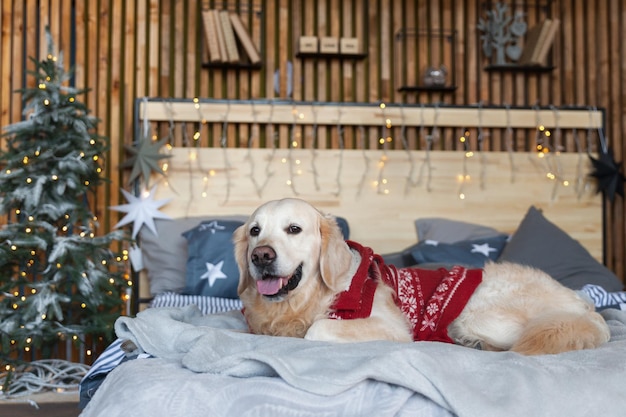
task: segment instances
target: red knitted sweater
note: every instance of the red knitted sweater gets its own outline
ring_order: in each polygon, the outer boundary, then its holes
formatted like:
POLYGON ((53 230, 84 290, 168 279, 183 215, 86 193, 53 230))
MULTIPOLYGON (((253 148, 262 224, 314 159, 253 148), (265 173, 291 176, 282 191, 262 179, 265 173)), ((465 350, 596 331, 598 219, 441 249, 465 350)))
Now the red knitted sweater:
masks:
POLYGON ((453 343, 447 332, 448 325, 458 317, 482 279, 482 270, 456 266, 449 270, 444 269, 432 270, 413 268, 398 269, 391 265, 385 265, 382 257, 374 253, 372 249, 351 241, 347 241, 349 247, 360 254, 361 262, 348 290, 339 294, 332 308, 331 318, 342 319, 367 318, 371 312, 377 281, 381 280, 394 289, 397 295, 395 301, 409 320, 413 328, 413 340, 418 341, 436 341, 453 343))

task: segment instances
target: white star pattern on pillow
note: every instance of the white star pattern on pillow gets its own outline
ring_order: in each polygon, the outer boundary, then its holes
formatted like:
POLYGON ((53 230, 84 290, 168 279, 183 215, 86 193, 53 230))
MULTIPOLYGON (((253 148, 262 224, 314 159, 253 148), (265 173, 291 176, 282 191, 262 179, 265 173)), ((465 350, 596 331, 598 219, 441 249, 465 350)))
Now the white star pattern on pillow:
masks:
POLYGON ((490 247, 488 243, 483 243, 485 244, 472 244, 473 247, 470 251, 470 253, 480 253, 484 255, 485 257, 489 257, 490 252, 495 252, 498 250, 495 248, 490 247))
POLYGON ((215 234, 217 230, 225 230, 226 227, 221 225, 216 221, 212 221, 210 222, 205 224, 201 224, 198 230, 210 230, 212 234, 215 234))
POLYGON ((221 261, 214 265, 214 264, 206 262, 207 271, 199 278, 203 279, 207 279, 210 287, 213 287, 217 279, 227 279, 228 277, 222 271, 224 261, 221 261))

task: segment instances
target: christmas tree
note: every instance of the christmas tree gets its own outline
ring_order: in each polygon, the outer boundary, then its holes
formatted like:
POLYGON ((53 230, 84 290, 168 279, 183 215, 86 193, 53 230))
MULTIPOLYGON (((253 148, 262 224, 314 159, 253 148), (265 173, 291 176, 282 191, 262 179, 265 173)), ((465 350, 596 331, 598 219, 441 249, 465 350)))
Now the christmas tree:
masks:
POLYGON ((129 284, 122 254, 116 254, 126 236, 120 231, 97 236, 98 221, 90 207, 95 197, 97 188, 107 180, 103 175, 103 156, 109 141, 95 132, 98 121, 76 97, 87 92, 70 86, 72 72, 64 70, 61 54, 55 55, 51 36, 47 31, 48 55, 42 62, 31 58, 36 68, 28 73, 36 79, 34 87, 21 90, 25 104, 23 121, 4 127, 0 156, 0 214, 6 216, 8 223, 0 228, 0 343, 2 371, 9 370, 15 363, 40 358, 54 357, 61 341, 78 344, 101 340, 105 343, 113 337, 113 323, 122 311, 124 294, 129 284))

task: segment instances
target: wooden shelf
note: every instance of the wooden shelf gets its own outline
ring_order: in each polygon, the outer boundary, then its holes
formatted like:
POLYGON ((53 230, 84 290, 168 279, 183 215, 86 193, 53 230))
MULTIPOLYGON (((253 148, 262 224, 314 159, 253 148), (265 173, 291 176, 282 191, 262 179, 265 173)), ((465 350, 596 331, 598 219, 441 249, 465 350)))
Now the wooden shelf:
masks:
POLYGON ((448 93, 453 92, 459 87, 455 86, 402 86, 398 88, 398 92, 439 92, 448 93))
POLYGON ((331 53, 304 53, 298 52, 295 56, 301 59, 311 58, 320 59, 329 59, 352 60, 361 60, 367 57, 367 53, 353 54, 331 53))
POLYGON ((253 64, 249 63, 239 63, 217 62, 205 62, 201 64, 203 69, 204 68, 230 69, 241 69, 256 70, 262 68, 262 63, 253 64))
POLYGON ((501 72, 512 72, 535 73, 545 73, 553 71, 556 67, 552 66, 527 65, 507 64, 509 65, 489 65, 483 68, 485 71, 492 72, 498 71, 501 72))

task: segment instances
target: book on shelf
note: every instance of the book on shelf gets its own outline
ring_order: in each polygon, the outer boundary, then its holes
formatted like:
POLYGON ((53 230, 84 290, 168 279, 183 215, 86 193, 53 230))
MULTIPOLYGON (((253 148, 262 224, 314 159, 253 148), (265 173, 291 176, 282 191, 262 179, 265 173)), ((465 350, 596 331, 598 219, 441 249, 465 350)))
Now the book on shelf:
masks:
POLYGON ((524 65, 536 65, 536 58, 539 52, 540 46, 545 40, 552 24, 552 19, 547 18, 533 26, 527 33, 526 38, 521 57, 520 56, 519 64, 524 65))
POLYGON ((229 58, 221 22, 221 19, 219 15, 220 11, 213 9, 210 10, 216 30, 216 36, 220 54, 223 62, 228 62, 229 58))
POLYGON ((236 64, 241 62, 244 55, 247 56, 251 64, 257 64, 261 62, 261 58, 259 52, 251 38, 242 20, 238 14, 224 10, 211 9, 202 11, 202 18, 205 38, 209 55, 209 61, 213 63, 225 63, 236 64))
POLYGON ((547 31, 546 35, 538 46, 536 53, 533 55, 531 63, 541 65, 545 65, 547 60, 548 54, 554 42, 554 40, 559 29, 560 23, 560 19, 553 19, 547 31))
POLYGON ((257 64, 261 62, 261 59, 259 53, 243 23, 239 15, 235 13, 230 13, 230 20, 234 31, 236 35, 243 47, 249 59, 251 64, 257 64))
POLYGON ((203 10, 202 12, 203 26, 205 38, 209 54, 209 62, 222 62, 222 57, 220 53, 219 44, 218 46, 217 30, 212 14, 210 10, 203 10))
POLYGON ((224 38, 224 40, 228 57, 228 62, 233 63, 237 63, 240 59, 234 32, 231 23, 229 16, 229 12, 225 10, 221 10, 218 15, 219 15, 220 22, 224 38))

